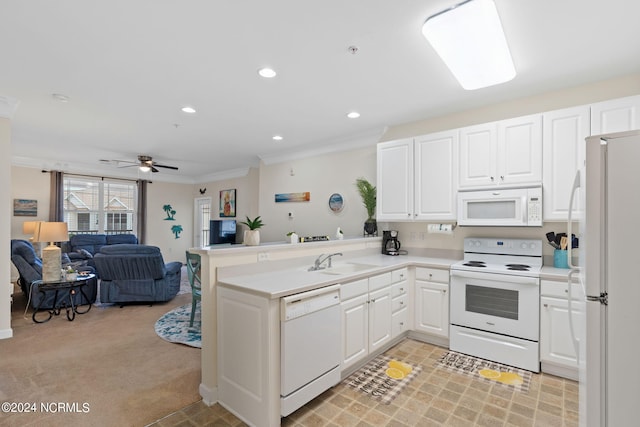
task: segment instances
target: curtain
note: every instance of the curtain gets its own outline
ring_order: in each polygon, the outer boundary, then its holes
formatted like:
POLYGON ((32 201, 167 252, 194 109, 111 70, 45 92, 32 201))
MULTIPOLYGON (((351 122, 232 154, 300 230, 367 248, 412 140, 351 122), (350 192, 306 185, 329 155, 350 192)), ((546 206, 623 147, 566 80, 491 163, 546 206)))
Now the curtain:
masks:
POLYGON ((49 221, 54 222, 64 222, 64 174, 60 171, 50 171, 50 196, 49 217, 49 221))
POLYGON ((148 181, 144 180, 138 180, 137 183, 138 187, 137 196, 137 232, 138 240, 140 244, 145 244, 146 240, 146 223, 147 201, 147 191, 148 181))

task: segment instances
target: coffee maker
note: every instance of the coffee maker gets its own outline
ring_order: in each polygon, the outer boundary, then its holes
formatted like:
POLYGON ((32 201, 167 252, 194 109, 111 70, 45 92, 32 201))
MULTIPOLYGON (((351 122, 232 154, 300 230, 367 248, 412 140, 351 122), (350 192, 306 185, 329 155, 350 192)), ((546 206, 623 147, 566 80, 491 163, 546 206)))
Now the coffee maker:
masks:
POLYGON ((382 248, 382 254, 395 256, 400 254, 400 249, 401 245, 398 239, 398 230, 389 230, 387 231, 383 231, 382 248))

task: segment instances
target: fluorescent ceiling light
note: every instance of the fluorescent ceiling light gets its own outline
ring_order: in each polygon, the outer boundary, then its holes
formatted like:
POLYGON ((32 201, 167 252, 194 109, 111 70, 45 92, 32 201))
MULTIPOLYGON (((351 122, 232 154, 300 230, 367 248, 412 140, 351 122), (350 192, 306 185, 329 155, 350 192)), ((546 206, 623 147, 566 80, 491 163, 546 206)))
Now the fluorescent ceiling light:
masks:
POLYGON ((187 106, 186 106, 181 109, 181 110, 186 113, 192 114, 196 113, 196 111, 193 107, 187 106))
POLYGON ((267 78, 272 78, 276 76, 276 72, 273 69, 264 67, 258 70, 258 74, 262 77, 267 78))
POLYGON ((352 111, 347 114, 347 117, 353 119, 358 118, 360 117, 360 113, 356 112, 357 111, 352 111))
POLYGON ((276 141, 280 141, 284 139, 283 138, 281 135, 275 135, 271 138, 276 141))
POLYGON ((514 78, 516 73, 497 11, 493 0, 469 0, 430 17, 424 24, 422 30, 423 34, 439 55, 465 90, 473 90, 506 82, 514 78))

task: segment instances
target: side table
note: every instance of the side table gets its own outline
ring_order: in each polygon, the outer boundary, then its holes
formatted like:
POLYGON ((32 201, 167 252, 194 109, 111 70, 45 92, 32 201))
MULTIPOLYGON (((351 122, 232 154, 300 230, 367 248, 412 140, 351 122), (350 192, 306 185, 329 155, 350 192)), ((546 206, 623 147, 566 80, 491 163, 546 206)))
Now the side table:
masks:
POLYGON ((76 314, 86 314, 91 308, 91 303, 86 304, 87 308, 81 311, 74 301, 74 297, 79 291, 86 301, 90 301, 85 292, 84 288, 88 281, 95 278, 95 274, 88 274, 86 275, 78 275, 75 280, 62 280, 55 282, 51 282, 33 281, 39 285, 39 291, 42 295, 40 304, 36 307, 31 319, 36 323, 44 323, 48 321, 55 315, 59 315, 64 308, 66 312, 66 316, 69 321, 73 321, 76 314), (55 292, 53 300, 52 308, 46 309, 49 314, 48 318, 41 320, 37 320, 36 317, 42 305, 45 301, 48 292, 55 292))

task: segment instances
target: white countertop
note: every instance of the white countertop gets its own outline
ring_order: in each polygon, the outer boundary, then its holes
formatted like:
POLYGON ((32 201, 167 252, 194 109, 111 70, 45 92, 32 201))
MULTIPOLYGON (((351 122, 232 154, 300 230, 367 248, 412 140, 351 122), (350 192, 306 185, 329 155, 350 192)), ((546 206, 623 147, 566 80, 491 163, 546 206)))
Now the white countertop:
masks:
POLYGON ((338 256, 333 259, 335 269, 341 265, 356 263, 361 264, 369 264, 375 267, 353 273, 339 274, 341 275, 326 274, 326 270, 308 271, 309 264, 288 269, 281 269, 253 274, 227 276, 220 274, 217 281, 221 284, 236 289, 272 299, 278 298, 338 283, 343 283, 408 266, 416 266, 447 269, 460 259, 420 256, 420 250, 414 250, 411 255, 388 256, 380 254, 370 255, 342 260, 338 256))

